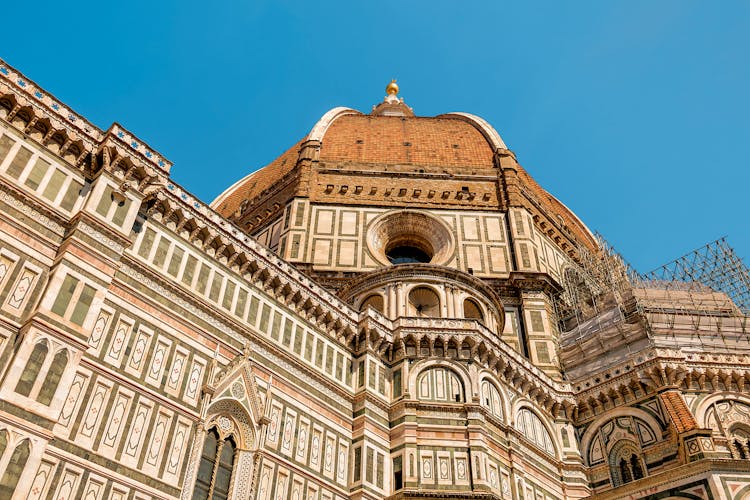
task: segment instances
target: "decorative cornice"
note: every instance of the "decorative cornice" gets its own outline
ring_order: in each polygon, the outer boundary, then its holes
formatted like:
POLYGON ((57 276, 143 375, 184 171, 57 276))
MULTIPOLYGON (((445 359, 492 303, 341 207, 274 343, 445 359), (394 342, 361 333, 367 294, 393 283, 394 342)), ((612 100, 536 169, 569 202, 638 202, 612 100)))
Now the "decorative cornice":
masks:
MULTIPOLYGON (((81 141, 85 151, 93 154, 108 136, 116 137, 131 153, 142 156, 144 160, 167 174, 172 164, 156 151, 115 122, 106 133, 88 121, 0 58, 0 98, 4 94, 13 94, 18 109, 26 108, 32 110, 34 115, 32 121, 36 122, 41 119, 48 120, 53 130, 65 131, 68 140, 72 142, 81 141)), ((32 126, 30 121, 24 126, 32 126)))

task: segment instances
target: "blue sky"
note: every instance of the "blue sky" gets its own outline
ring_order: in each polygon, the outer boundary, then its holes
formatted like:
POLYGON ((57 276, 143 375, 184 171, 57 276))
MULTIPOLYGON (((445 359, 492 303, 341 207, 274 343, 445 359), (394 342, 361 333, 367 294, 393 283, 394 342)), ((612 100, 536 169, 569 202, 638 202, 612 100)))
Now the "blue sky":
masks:
POLYGON ((366 111, 383 98, 386 82, 397 77, 403 98, 421 116, 461 110, 482 116, 496 128, 522 164, 546 188, 576 212, 591 229, 599 231, 638 269, 645 272, 725 234, 741 256, 750 257, 748 211, 750 120, 750 2, 635 1, 611 2, 364 2, 166 1, 37 3, 12 2, 2 8, 6 21, 0 34, 0 56, 103 129, 116 120, 174 162, 172 177, 208 203, 235 180, 269 162, 305 135, 320 116, 331 107, 343 105, 366 111))

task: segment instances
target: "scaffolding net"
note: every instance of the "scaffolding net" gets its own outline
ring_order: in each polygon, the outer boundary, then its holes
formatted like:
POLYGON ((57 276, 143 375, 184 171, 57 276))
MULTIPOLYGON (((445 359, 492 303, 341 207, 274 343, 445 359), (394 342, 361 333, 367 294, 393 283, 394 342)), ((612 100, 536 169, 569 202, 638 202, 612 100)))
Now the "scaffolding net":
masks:
POLYGON ((641 325, 653 333, 668 332, 675 338, 679 331, 693 338, 701 337, 707 333, 719 333, 724 340, 729 340, 726 336, 747 339, 748 317, 750 313, 750 271, 724 238, 716 240, 650 272, 642 274, 636 271, 597 233, 600 251, 596 254, 583 252, 578 265, 569 267, 563 278, 563 289, 554 302, 561 332, 568 340, 580 339, 595 331, 616 329, 625 335, 632 333, 641 325))
POLYGON ((652 287, 675 287, 681 284, 688 289, 702 287, 726 294, 745 316, 750 314, 750 272, 742 260, 724 238, 720 238, 675 260, 641 276, 642 281, 652 287))

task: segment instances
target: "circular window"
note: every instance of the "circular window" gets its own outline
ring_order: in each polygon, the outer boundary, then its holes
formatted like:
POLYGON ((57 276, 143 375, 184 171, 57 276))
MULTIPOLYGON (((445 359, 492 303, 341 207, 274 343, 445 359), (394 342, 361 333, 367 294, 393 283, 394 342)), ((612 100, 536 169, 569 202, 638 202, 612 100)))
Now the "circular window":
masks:
POLYGON ((422 212, 407 210, 386 213, 371 224, 367 236, 367 243, 370 251, 375 258, 383 264, 388 265, 419 263, 445 264, 453 254, 455 245, 450 229, 442 220, 422 212))
POLYGON ((386 255, 389 261, 393 264, 416 263, 429 263, 432 258, 432 251, 426 251, 414 245, 404 244, 397 244, 392 248, 386 250, 386 255))

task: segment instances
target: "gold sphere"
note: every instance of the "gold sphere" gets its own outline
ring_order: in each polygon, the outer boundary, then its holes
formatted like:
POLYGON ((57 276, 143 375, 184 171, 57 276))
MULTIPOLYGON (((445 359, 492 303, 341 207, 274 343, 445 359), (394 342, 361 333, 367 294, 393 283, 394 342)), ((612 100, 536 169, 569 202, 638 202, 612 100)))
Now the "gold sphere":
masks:
POLYGON ((396 84, 396 80, 394 79, 386 86, 386 91, 388 95, 394 95, 398 94, 399 90, 399 86, 396 84))

